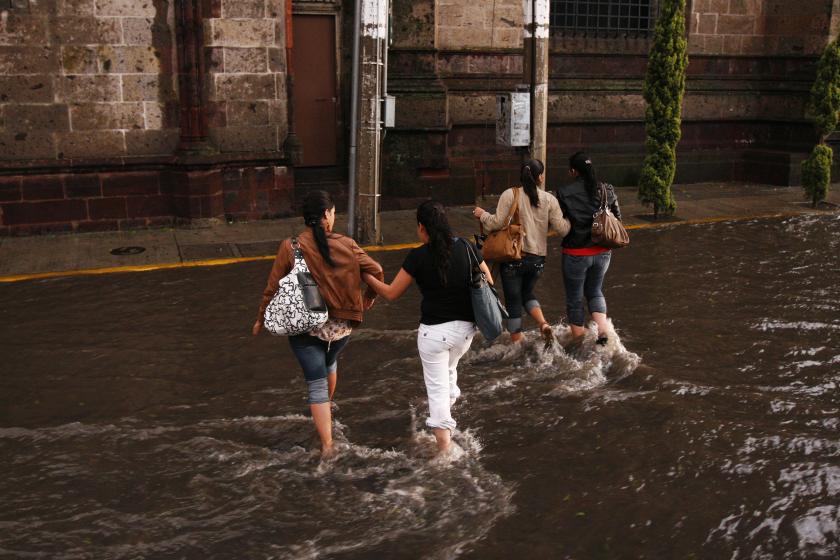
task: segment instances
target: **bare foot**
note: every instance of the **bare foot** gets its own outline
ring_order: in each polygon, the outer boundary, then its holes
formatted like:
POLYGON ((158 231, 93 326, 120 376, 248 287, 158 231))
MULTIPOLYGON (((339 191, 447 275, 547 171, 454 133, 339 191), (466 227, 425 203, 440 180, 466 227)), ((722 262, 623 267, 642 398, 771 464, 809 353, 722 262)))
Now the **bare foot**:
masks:
POLYGON ((544 341, 544 350, 550 349, 553 345, 555 341, 555 336, 550 324, 546 322, 540 326, 540 331, 544 341))
POLYGON ((321 454, 321 460, 324 461, 330 460, 336 457, 337 453, 337 448, 331 443, 328 445, 322 445, 321 454))

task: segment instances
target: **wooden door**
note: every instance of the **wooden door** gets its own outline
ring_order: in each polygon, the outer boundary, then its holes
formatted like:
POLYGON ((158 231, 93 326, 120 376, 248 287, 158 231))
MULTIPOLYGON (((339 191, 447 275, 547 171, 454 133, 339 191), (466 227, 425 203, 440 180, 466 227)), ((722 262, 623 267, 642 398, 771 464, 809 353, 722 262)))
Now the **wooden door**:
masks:
POLYGON ((294 108, 296 131, 303 148, 302 167, 333 166, 338 164, 337 143, 337 110, 338 94, 337 89, 335 15, 293 15, 294 46, 292 50, 295 91, 294 108))

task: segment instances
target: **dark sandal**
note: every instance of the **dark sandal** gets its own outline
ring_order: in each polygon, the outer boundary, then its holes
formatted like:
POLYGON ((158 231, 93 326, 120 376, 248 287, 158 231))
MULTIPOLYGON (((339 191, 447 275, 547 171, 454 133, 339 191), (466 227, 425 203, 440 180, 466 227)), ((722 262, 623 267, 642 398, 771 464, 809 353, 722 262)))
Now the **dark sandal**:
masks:
POLYGON ((605 335, 599 335, 599 336, 596 341, 596 344, 601 346, 605 346, 608 342, 608 337, 605 335))

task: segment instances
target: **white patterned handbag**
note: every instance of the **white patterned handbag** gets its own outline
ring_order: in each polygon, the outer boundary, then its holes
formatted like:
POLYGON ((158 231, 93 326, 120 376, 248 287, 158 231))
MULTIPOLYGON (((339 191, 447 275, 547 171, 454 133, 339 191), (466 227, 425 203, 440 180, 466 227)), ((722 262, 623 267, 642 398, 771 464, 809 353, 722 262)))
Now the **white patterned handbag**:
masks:
POLYGON ((280 336, 285 335, 291 336, 306 333, 324 324, 328 318, 328 313, 326 305, 310 272, 296 238, 292 238, 292 243, 294 254, 294 265, 291 271, 279 281, 277 293, 273 297, 266 308, 264 315, 264 326, 271 334, 280 336))

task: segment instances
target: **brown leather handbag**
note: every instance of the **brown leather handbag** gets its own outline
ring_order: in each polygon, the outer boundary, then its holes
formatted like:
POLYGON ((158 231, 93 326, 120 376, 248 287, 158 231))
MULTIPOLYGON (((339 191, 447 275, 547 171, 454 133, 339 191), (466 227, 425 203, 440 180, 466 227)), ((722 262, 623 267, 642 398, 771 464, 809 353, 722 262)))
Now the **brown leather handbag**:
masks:
POLYGON ((591 233, 591 238, 593 243, 599 246, 614 249, 621 248, 629 245, 629 235, 621 222, 611 211, 608 206, 608 193, 605 185, 601 182, 600 187, 601 200, 600 206, 593 216, 593 221, 591 233))
MULTIPOLYGON (((518 209, 520 188, 514 188, 514 200, 509 212, 505 226, 500 230, 489 233, 483 243, 482 251, 485 259, 497 262, 508 262, 522 259, 522 243, 525 233, 520 223, 513 223, 519 221, 518 209)), ((484 236, 484 225, 480 223, 481 232, 484 236)))

